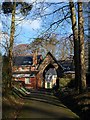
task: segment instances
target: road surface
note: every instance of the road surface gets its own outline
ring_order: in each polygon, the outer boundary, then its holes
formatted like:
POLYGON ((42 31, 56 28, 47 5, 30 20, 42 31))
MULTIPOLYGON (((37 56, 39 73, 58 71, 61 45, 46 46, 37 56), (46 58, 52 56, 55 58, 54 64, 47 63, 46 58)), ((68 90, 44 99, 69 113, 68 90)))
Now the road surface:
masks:
POLYGON ((59 100, 54 96, 49 94, 38 92, 34 91, 36 92, 33 92, 25 98, 25 103, 22 108, 18 117, 19 118, 50 118, 57 119, 55 118, 62 119, 77 119, 75 120, 79 119, 79 117, 69 109, 60 102, 60 100, 59 100))

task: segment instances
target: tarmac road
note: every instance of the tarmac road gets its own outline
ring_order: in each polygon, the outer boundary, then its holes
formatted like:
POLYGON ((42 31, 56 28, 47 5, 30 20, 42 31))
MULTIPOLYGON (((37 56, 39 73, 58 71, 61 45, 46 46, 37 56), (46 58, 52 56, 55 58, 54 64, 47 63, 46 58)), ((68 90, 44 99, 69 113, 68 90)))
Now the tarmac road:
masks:
POLYGON ((40 92, 32 92, 31 95, 26 97, 25 100, 25 104, 24 104, 22 109, 17 119, 20 118, 48 118, 57 119, 55 118, 60 119, 77 119, 75 120, 79 119, 79 117, 69 109, 60 102, 61 101, 56 98, 54 97, 56 96, 51 95, 47 94, 49 95, 42 93, 41 95, 40 92))

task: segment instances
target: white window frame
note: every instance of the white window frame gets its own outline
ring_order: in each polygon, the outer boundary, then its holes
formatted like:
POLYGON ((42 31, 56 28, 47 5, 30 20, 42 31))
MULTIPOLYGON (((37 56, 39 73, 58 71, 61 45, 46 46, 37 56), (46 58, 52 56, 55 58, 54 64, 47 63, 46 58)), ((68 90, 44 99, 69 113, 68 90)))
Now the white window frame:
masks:
POLYGON ((25 84, 30 84, 30 78, 25 78, 25 84))

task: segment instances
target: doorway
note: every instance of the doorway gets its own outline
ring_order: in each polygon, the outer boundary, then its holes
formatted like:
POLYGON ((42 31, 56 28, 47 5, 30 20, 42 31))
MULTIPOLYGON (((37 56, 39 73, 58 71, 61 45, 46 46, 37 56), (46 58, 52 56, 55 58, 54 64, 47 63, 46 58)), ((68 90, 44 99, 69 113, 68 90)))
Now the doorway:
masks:
POLYGON ((54 86, 55 88, 57 76, 57 72, 55 68, 52 64, 49 64, 45 69, 43 73, 44 80, 43 81, 43 87, 46 89, 52 89, 54 86))

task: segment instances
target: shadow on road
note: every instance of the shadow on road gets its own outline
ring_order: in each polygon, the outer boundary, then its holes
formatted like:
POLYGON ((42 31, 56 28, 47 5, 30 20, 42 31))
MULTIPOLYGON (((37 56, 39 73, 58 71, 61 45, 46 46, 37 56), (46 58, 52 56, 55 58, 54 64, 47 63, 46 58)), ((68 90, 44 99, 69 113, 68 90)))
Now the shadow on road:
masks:
POLYGON ((56 106, 41 102, 37 101, 39 102, 32 101, 34 102, 30 101, 28 103, 26 100, 26 104, 23 106, 22 110, 23 109, 20 114, 19 118, 55 118, 66 119, 70 119, 70 118, 74 119, 78 119, 78 117, 66 108, 64 108, 56 106), (30 103, 31 102, 31 105, 30 103))
POLYGON ((43 90, 45 91, 41 90, 34 90, 30 91, 32 90, 28 91, 30 92, 29 96, 28 94, 24 94, 20 91, 14 89, 14 93, 15 93, 20 97, 27 100, 31 100, 38 101, 50 104, 61 107, 66 108, 66 106, 64 106, 58 98, 54 96, 52 92, 50 91, 43 90))

